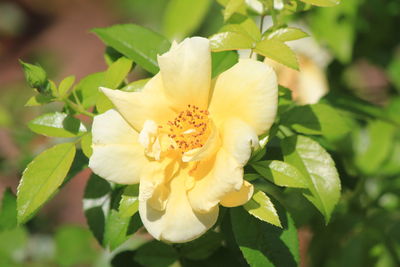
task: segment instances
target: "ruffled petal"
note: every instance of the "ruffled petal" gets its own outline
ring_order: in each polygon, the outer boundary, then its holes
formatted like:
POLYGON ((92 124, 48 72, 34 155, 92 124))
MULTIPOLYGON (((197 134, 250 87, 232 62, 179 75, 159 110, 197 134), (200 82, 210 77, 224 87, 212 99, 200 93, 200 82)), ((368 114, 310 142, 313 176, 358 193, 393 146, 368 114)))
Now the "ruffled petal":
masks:
POLYGON ((203 109, 207 108, 211 77, 211 55, 209 42, 208 38, 194 37, 186 39, 179 44, 173 46, 169 51, 158 57, 158 61, 164 87, 165 94, 177 109, 185 109, 188 104, 195 105, 203 109))
POLYGON ((116 110, 110 110, 95 117, 93 123, 92 129, 93 139, 92 143, 93 153, 89 161, 89 167, 98 175, 110 181, 122 184, 131 184, 138 183, 140 175, 147 162, 144 154, 144 150, 138 141, 138 134, 121 116, 116 110))
POLYGON ((222 124, 229 118, 235 117, 242 120, 252 127, 257 135, 260 135, 270 128, 275 118, 277 107, 277 101, 278 87, 275 73, 271 67, 263 63, 249 59, 241 59, 238 63, 231 68, 220 75, 217 79, 211 100, 209 110, 212 117, 217 125, 222 124))
POLYGON ((160 74, 158 74, 149 81, 141 92, 126 92, 119 90, 113 90, 105 88, 101 88, 102 92, 109 98, 119 112, 125 119, 137 132, 141 131, 146 120, 150 120, 154 121, 158 124, 163 124, 172 119, 177 115, 172 108, 172 104, 165 96, 160 74))
POLYGON ((218 216, 218 206, 206 213, 201 214, 194 211, 189 203, 186 193, 185 182, 187 176, 187 172, 181 171, 178 175, 172 179, 169 185, 170 191, 168 199, 166 203, 165 209, 161 210, 154 208, 152 204, 148 201, 139 201, 139 210, 142 221, 145 227, 152 236, 159 240, 176 243, 188 242, 198 237, 204 233, 215 224, 218 216))
POLYGON ((230 193, 229 193, 223 197, 220 203, 222 206, 229 207, 234 207, 238 206, 243 205, 251 198, 254 192, 254 188, 252 184, 246 181, 243 182, 242 188, 238 191, 234 191, 230 193))

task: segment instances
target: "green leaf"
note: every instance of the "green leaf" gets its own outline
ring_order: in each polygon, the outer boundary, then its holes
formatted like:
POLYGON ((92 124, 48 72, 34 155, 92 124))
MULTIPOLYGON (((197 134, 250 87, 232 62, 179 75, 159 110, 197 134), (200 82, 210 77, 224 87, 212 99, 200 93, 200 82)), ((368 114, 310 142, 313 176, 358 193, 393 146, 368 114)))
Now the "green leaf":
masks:
POLYGON ((296 70, 299 70, 298 62, 295 54, 287 45, 282 42, 275 40, 264 39, 257 44, 254 50, 257 53, 276 61, 280 63, 296 70))
POLYGON ((61 266, 75 266, 83 264, 87 264, 92 265, 96 257, 96 251, 93 245, 90 232, 86 229, 78 226, 64 226, 57 230, 55 235, 56 251, 56 259, 57 263, 61 266))
POLYGON ((38 89, 38 91, 42 93, 47 92, 49 92, 49 88, 48 84, 47 75, 45 71, 42 67, 38 65, 34 65, 27 63, 26 63, 21 60, 19 60, 20 64, 22 65, 25 77, 26 80, 30 87, 38 89))
POLYGON ((318 6, 325 7, 330 7, 338 5, 340 2, 340 0, 299 0, 306 3, 318 6))
POLYGON ((173 39, 181 39, 189 35, 195 31, 201 24, 212 2, 211 0, 191 1, 193 0, 172 0, 168 2, 164 16, 163 25, 163 31, 168 38, 173 39))
POLYGON ((93 151, 92 148, 92 134, 90 133, 86 133, 88 134, 83 135, 81 139, 81 147, 84 154, 87 158, 91 158, 89 157, 91 156, 93 151))
POLYGON ((222 51, 230 50, 247 49, 254 47, 254 43, 253 39, 246 35, 241 33, 233 32, 222 32, 213 35, 209 38, 210 42, 211 50, 215 52, 222 51))
POLYGON ((18 188, 17 199, 18 221, 20 223, 26 222, 34 212, 48 200, 57 190, 62 183, 70 168, 75 155, 75 143, 63 143, 55 146, 39 154, 27 167, 24 171, 18 188))
POLYGON ((226 51, 222 52, 214 52, 211 54, 212 58, 212 76, 213 78, 217 76, 234 65, 238 62, 238 55, 236 52, 232 51, 226 51))
POLYGON ((105 73, 103 72, 98 72, 87 76, 81 80, 79 82, 75 87, 74 90, 84 108, 87 108, 95 105, 99 94, 100 92, 98 87, 102 86, 105 75, 105 73))
POLYGON ((25 104, 26 107, 37 106, 43 105, 49 103, 54 99, 52 96, 48 96, 40 94, 38 94, 36 95, 31 97, 25 104))
POLYGON ((276 40, 282 42, 290 41, 295 40, 301 39, 302 38, 310 36, 299 28, 286 27, 288 28, 282 28, 275 31, 267 35, 267 39, 276 40))
POLYGON ((93 31, 105 44, 113 48, 142 67, 146 70, 154 74, 156 74, 159 70, 157 62, 157 55, 162 54, 168 50, 170 46, 170 42, 162 36, 150 30, 134 24, 122 24, 120 25, 116 25, 106 28, 95 28, 93 31))
POLYGON ((377 120, 369 123, 366 129, 353 132, 354 138, 355 162, 357 167, 363 172, 367 174, 380 173, 380 168, 382 164, 386 161, 391 149, 394 146, 393 141, 394 136, 397 130, 393 125, 383 121, 377 120))
POLYGON ((141 91, 150 79, 151 78, 147 78, 145 79, 141 79, 130 83, 121 89, 122 91, 133 92, 141 91))
POLYGON ((221 32, 234 32, 242 34, 247 36, 257 42, 261 40, 261 35, 259 27, 256 25, 253 19, 248 18, 238 23, 224 25, 220 31, 221 32))
POLYGON ((227 21, 234 13, 239 12, 243 12, 244 9, 245 11, 245 1, 243 0, 228 0, 228 1, 223 12, 224 20, 227 21))
POLYGON ((40 116, 34 119, 28 123, 28 126, 33 132, 47 136, 54 137, 74 137, 84 133, 87 131, 85 126, 81 122, 81 121, 65 113, 56 112, 52 113, 47 113, 40 116))
POLYGON ((292 220, 288 215, 279 217, 284 229, 281 229, 273 225, 264 222, 250 215, 241 207, 230 209, 232 228, 236 241, 248 264, 253 267, 271 267, 278 266, 293 267, 298 266, 299 258, 297 232, 294 224, 292 220))
POLYGON ((110 206, 111 190, 110 183, 96 175, 92 174, 87 183, 85 189, 83 203, 83 207, 88 226, 90 230, 93 234, 99 243, 99 244, 103 244, 104 236, 105 229, 106 219, 108 215, 110 206))
POLYGON ((132 217, 122 217, 116 210, 112 209, 107 217, 105 228, 104 237, 104 243, 105 247, 109 247, 111 251, 115 249, 125 242, 132 235, 139 229, 142 225, 139 214, 132 217))
POLYGON ((179 248, 179 254, 187 259, 196 260, 205 259, 212 255, 216 251, 221 247, 222 241, 221 234, 213 231, 208 231, 203 235, 193 241, 186 243, 182 244, 179 248))
POLYGON ((250 164, 254 169, 265 178, 266 178, 275 184, 279 186, 291 187, 298 188, 307 188, 307 183, 303 175, 298 169, 291 165, 282 161, 273 160, 271 161, 260 161, 250 164))
POLYGON ((103 81, 103 86, 108 88, 115 89, 119 87, 119 86, 124 80, 126 76, 130 71, 132 67, 133 62, 129 59, 124 57, 121 57, 110 65, 110 66, 105 73, 104 82, 103 81))
POLYGON ((130 217, 134 215, 138 210, 139 206, 139 202, 138 198, 139 192, 139 186, 140 185, 136 184, 134 185, 130 185, 126 187, 121 197, 121 200, 119 206, 119 213, 122 218, 130 217))
POLYGON ((8 230, 0 231, 0 264, 3 264, 2 260, 6 258, 10 259, 10 260, 13 264, 2 266, 7 267, 17 267, 14 261, 12 261, 12 257, 17 253, 15 252, 20 252, 24 251, 27 245, 28 238, 28 234, 26 230, 22 227, 18 227, 8 230))
POLYGON ((273 204, 269 198, 264 192, 260 191, 256 191, 253 195, 251 199, 243 206, 244 208, 247 212, 260 220, 261 220, 279 227, 282 227, 276 210, 273 204))
POLYGON ((146 267, 164 267, 169 266, 179 259, 178 255, 174 248, 166 244, 159 241, 154 241, 149 242, 138 248, 138 249, 134 257, 134 260, 146 267))
POLYGON ((64 96, 68 91, 71 87, 75 81, 75 76, 69 76, 67 77, 61 81, 59 86, 58 88, 58 92, 60 98, 64 97, 64 96))
POLYGON ((309 192, 304 193, 304 195, 311 203, 315 205, 320 212, 324 215, 326 223, 328 223, 334 208, 339 199, 341 190, 340 181, 334 162, 328 153, 316 142, 309 138, 302 136, 292 136, 282 140, 282 150, 285 161, 294 166, 300 171, 302 172, 308 183, 309 192))
POLYGON ((0 215, 0 232, 6 230, 12 229, 16 227, 17 223, 17 211, 16 198, 14 194, 12 192, 9 188, 4 191, 2 200, 1 204, 0 215))
POLYGON ((316 135, 322 134, 329 140, 333 141, 338 140, 349 134, 352 129, 350 121, 341 115, 337 110, 330 106, 325 104, 314 104, 312 105, 297 106, 282 114, 281 124, 292 128, 296 131, 300 133, 316 135))

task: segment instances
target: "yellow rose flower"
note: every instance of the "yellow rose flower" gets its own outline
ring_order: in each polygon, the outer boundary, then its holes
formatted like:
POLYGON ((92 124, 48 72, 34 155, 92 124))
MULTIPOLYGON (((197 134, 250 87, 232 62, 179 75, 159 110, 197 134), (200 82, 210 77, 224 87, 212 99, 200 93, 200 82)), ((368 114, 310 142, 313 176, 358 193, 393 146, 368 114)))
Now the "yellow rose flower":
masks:
POLYGON ((158 57, 160 72, 149 81, 141 92, 127 92, 100 88, 115 106, 116 110, 111 110, 95 117, 92 130, 93 138, 93 152, 88 166, 98 175, 112 182, 123 184, 132 184, 139 183, 139 212, 144 225, 150 234, 157 239, 175 243, 193 240, 204 233, 215 224, 218 214, 219 204, 228 207, 243 205, 252 196, 253 188, 251 184, 243 180, 243 168, 250 156, 252 148, 258 145, 258 136, 269 129, 274 120, 277 108, 277 83, 274 71, 264 63, 244 58, 231 68, 220 75, 215 81, 211 81, 211 55, 208 38, 193 37, 173 46, 168 52, 158 57))

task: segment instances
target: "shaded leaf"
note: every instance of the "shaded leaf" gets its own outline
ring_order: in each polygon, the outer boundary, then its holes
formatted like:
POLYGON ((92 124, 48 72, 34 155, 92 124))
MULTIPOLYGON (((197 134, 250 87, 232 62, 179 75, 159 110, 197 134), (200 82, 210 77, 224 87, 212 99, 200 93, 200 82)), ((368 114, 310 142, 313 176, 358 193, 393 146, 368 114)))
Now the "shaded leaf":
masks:
POLYGON ((1 204, 0 211, 0 232, 6 230, 15 228, 17 224, 17 211, 16 198, 14 194, 12 193, 11 189, 7 188, 4 192, 1 204))
POLYGON ((178 254, 173 247, 159 241, 154 240, 149 242, 138 248, 136 253, 134 257, 134 260, 143 265, 147 267, 165 267, 169 266, 175 262, 179 258, 178 254))
POLYGON ((55 146, 39 154, 27 167, 24 171, 18 188, 17 198, 18 220, 19 223, 23 223, 29 219, 32 214, 54 194, 62 183, 70 168, 75 155, 75 143, 63 143, 55 146))
POLYGON ((339 177, 334 162, 328 153, 316 142, 309 138, 302 136, 292 136, 282 140, 282 150, 285 161, 295 166, 303 174, 307 181, 309 192, 304 193, 304 195, 310 202, 314 204, 317 208, 324 216, 326 222, 328 223, 334 208, 338 201, 339 200, 341 187, 339 177))
POLYGON ((184 257, 188 259, 195 260, 205 259, 207 258, 221 247, 222 241, 221 234, 213 231, 209 231, 193 241, 183 244, 179 248, 179 254, 184 257))
POLYGON ((35 88, 41 93, 50 93, 50 87, 47 79, 47 75, 45 71, 42 67, 38 65, 34 65, 27 63, 26 63, 21 60, 19 60, 20 63, 23 68, 25 78, 30 87, 35 88))
POLYGON ((231 67, 238 62, 238 55, 236 52, 232 51, 226 51, 222 52, 214 52, 211 54, 212 58, 212 77, 216 77, 218 75, 231 67))

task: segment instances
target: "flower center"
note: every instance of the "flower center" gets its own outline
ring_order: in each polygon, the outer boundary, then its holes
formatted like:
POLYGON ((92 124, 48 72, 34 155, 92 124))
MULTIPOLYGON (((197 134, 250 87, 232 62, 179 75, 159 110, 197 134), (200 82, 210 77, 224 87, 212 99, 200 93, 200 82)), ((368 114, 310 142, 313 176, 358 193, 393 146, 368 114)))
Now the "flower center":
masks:
POLYGON ((168 130, 167 130, 169 138, 173 139, 176 145, 171 145, 171 149, 179 149, 183 153, 193 149, 199 148, 203 147, 209 136, 210 132, 209 121, 208 117, 209 113, 207 110, 203 110, 198 107, 194 105, 188 105, 186 109, 180 112, 178 116, 172 121, 168 121, 167 126, 168 130))

